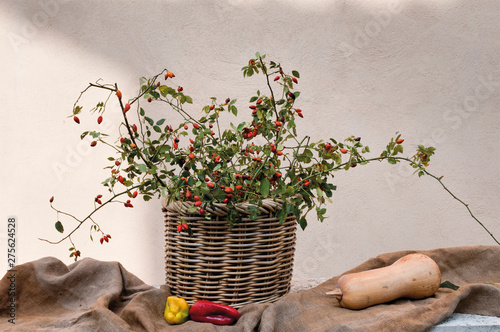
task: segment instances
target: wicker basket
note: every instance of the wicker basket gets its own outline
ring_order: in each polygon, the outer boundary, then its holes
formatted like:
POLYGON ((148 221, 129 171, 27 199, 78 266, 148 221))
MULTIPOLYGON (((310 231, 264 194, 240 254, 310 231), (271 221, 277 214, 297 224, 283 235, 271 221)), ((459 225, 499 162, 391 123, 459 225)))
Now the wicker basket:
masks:
MULTIPOLYGON (((170 287, 172 294, 185 299, 191 304, 200 299, 209 300, 238 308, 249 303, 273 302, 289 292, 292 275, 296 236, 296 218, 291 214, 282 225, 276 217, 276 213, 281 207, 281 202, 269 199, 264 201, 260 211, 260 215, 255 221, 244 217, 242 222, 234 224, 233 230, 228 230, 228 223, 225 218, 227 209, 224 204, 216 204, 215 210, 209 208, 205 209, 212 214, 212 220, 207 220, 198 214, 191 214, 187 211, 193 202, 173 202, 166 206, 166 199, 163 204, 163 210, 165 214, 166 262, 166 285, 170 287), (177 232, 177 227, 182 220, 186 221, 194 232, 191 238, 187 232, 177 232)), ((250 204, 241 204, 237 209, 243 213, 250 204)))

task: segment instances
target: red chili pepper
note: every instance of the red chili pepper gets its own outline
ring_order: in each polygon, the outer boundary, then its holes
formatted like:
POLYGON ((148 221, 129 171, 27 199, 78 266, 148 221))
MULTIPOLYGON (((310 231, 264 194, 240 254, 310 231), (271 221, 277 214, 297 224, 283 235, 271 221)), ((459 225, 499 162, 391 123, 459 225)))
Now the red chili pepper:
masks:
POLYGON ((212 302, 205 300, 198 300, 190 309, 189 313, 191 318, 193 321, 211 323, 217 325, 228 325, 232 324, 238 320, 241 315, 237 310, 229 306, 212 302))

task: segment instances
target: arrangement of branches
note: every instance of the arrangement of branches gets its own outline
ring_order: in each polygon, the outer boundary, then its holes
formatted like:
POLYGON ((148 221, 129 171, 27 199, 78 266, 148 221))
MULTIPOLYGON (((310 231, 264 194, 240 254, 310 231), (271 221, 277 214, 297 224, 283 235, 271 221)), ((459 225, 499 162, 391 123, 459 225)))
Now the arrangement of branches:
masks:
MULTIPOLYGON (((323 221, 326 213, 325 203, 329 202, 336 187, 332 182, 335 172, 378 161, 386 161, 392 164, 407 162, 419 176, 428 175, 440 183, 449 194, 466 207, 472 217, 486 230, 496 243, 500 244, 493 235, 473 214, 468 205, 456 197, 442 182, 442 178, 428 172, 427 167, 436 149, 419 145, 412 157, 402 157, 404 139, 399 135, 391 139, 384 150, 376 157, 365 157, 370 150, 359 137, 351 136, 343 140, 331 138, 312 142, 310 136, 298 136, 297 125, 304 114, 296 105, 301 93, 296 88, 301 75, 296 71, 286 74, 279 63, 265 61, 265 55, 256 54, 242 70, 245 77, 263 73, 267 93, 258 91, 250 97, 248 113, 243 115, 247 120, 223 129, 218 119, 224 114, 238 115, 236 100, 228 98, 221 102, 214 97, 208 105, 204 106, 202 118, 195 118, 183 108, 192 102, 192 98, 185 94, 181 86, 172 87, 175 75, 166 69, 150 79, 142 78, 140 93, 125 102, 117 84, 92 83, 82 91, 73 108, 72 116, 76 124, 80 123, 79 115, 84 108, 78 104, 81 98, 89 89, 99 89, 108 93, 104 102, 99 102, 89 111, 97 114, 97 125, 101 124, 108 104, 112 98, 117 102, 123 115, 120 125, 120 135, 115 141, 100 131, 87 131, 80 135, 82 139, 89 134, 93 139, 91 146, 106 145, 116 153, 109 158, 110 176, 102 182, 109 192, 105 198, 101 194, 94 196, 94 209, 83 219, 53 207, 54 197, 49 200, 58 217, 55 227, 63 235, 65 231, 61 216, 73 219, 77 224, 59 240, 46 242, 57 244, 67 240, 71 243, 70 256, 76 259, 81 256, 71 237, 85 222, 90 222, 90 232, 100 234, 101 244, 112 239, 96 221, 94 215, 106 205, 118 202, 129 208, 133 207, 132 201, 139 195, 147 201, 155 197, 167 196, 169 200, 182 200, 192 203, 189 212, 211 218, 206 209, 216 203, 226 204, 228 208, 228 228, 241 221, 244 216, 235 209, 238 204, 244 202, 254 203, 245 211, 251 220, 259 216, 258 205, 265 199, 281 199, 284 203, 277 216, 283 221, 289 214, 294 214, 303 230, 307 227, 307 214, 314 209, 318 220, 323 221), (182 117, 183 121, 176 125, 168 123, 167 118, 152 119, 139 101, 162 103, 182 117), (138 124, 132 123, 129 115, 134 107, 138 124)), ((178 227, 179 232, 185 231, 194 236, 188 222, 181 222, 178 227)))

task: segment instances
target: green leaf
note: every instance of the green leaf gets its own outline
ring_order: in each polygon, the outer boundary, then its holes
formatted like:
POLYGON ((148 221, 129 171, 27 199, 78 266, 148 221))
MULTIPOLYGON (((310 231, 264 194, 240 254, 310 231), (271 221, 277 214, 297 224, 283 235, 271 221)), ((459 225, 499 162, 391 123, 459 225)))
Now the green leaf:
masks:
POLYGON ((236 106, 232 105, 230 107, 231 112, 236 116, 237 116, 238 112, 236 106))
POLYGON ((147 166, 144 164, 138 164, 137 166, 140 172, 143 173, 147 171, 147 166))
POLYGON ((165 119, 161 119, 159 120, 158 120, 156 124, 159 126, 161 126, 165 121, 165 119))
POLYGON ((265 178, 261 181, 260 186, 260 193, 265 197, 267 197, 269 195, 270 187, 270 183, 268 179, 266 178, 265 178))
POLYGON ((145 115, 145 112, 143 108, 140 108, 140 115, 143 116, 145 115))
POLYGON ((393 155, 396 155, 398 153, 403 153, 403 146, 401 145, 396 145, 394 149, 394 151, 393 155))
POLYGON ((172 88, 165 85, 163 85, 159 87, 160 92, 163 97, 165 97, 169 94, 172 95, 176 93, 175 89, 172 88))
POLYGON ((443 281, 445 282, 441 283, 439 287, 442 288, 448 288, 454 290, 458 290, 459 288, 460 287, 454 284, 449 281, 443 281))
POLYGON ((162 131, 160 127, 155 125, 156 126, 153 126, 154 131, 158 132, 159 133, 163 132, 162 131))
POLYGON ((313 156, 313 154, 311 150, 307 149, 305 149, 303 154, 309 158, 312 158, 313 156))
POLYGON ((55 227, 58 232, 62 233, 64 232, 64 228, 61 222, 59 221, 58 220, 55 224, 55 227))
POLYGON ((307 220, 303 217, 299 220, 299 224, 303 231, 304 229, 305 231, 305 229, 307 226, 307 220))
POLYGON ((295 70, 293 70, 292 73, 293 76, 297 78, 300 78, 299 72, 295 70))
POLYGON ((88 133, 90 134, 89 135, 93 137, 94 138, 100 137, 98 136, 101 134, 93 131, 88 133))
POLYGON ((243 122, 239 124, 237 128, 237 131, 240 132, 242 131, 246 124, 246 123, 243 122))
POLYGON ((150 118, 145 116, 144 118, 152 127, 154 124, 154 123, 153 119, 150 118))

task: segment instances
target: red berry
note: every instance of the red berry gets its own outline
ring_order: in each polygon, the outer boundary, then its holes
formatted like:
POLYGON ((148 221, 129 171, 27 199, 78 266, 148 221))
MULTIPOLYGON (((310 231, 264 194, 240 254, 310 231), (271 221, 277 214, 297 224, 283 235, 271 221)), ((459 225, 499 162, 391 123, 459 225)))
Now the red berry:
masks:
POLYGON ((134 124, 132 125, 133 129, 132 127, 133 132, 137 132, 137 126, 134 124))
POLYGON ((121 137, 120 140, 121 143, 125 143, 125 138, 121 137))
POLYGON ((227 199, 226 197, 223 201, 223 203, 228 203, 229 201, 228 197, 227 199))
POLYGON ((332 147, 332 145, 328 143, 328 144, 325 145, 325 150, 330 151, 332 147))
POLYGON ((259 105, 264 101, 261 99, 260 99, 256 101, 256 104, 259 105))
POLYGON ((212 110, 216 107, 214 105, 210 105, 209 110, 212 110))
POLYGON ((165 76, 166 78, 164 79, 171 78, 175 77, 174 73, 169 71, 168 70, 165 76))
POLYGON ((361 137, 357 137, 353 140, 358 141, 362 140, 361 139, 361 137))
POLYGON ((294 83, 298 84, 298 82, 297 78, 293 77, 292 80, 294 83))
POLYGON ((104 239, 102 236, 100 239, 100 243, 103 244, 104 239))
POLYGON ((119 166, 121 164, 119 160, 116 160, 115 163, 116 166, 119 166))
POLYGON ((201 206, 202 205, 202 201, 200 200, 201 201, 197 201, 193 204, 196 206, 201 206))
POLYGON ((183 91, 183 87, 179 86, 177 89, 178 92, 182 92, 183 91))
POLYGON ((138 194, 137 190, 136 192, 135 190, 134 193, 132 195, 133 198, 136 198, 138 194))
POLYGON ((190 199, 192 196, 192 194, 190 190, 187 190, 186 193, 186 198, 190 199))
POLYGON ((228 193, 232 193, 233 191, 234 190, 230 187, 225 187, 225 192, 228 193))
POLYGON ((121 174, 118 178, 118 181, 121 183, 125 182, 124 181, 123 175, 122 177, 121 174))
POLYGON ((427 155, 425 154, 422 155, 422 160, 426 160, 427 159, 427 155))
POLYGON ((128 103, 126 104, 125 105, 123 111, 123 113, 125 113, 129 110, 130 110, 131 107, 129 103, 128 103))
POLYGON ((100 124, 102 123, 103 119, 102 115, 101 117, 100 115, 97 120, 97 123, 100 124))
POLYGON ((207 186, 210 188, 214 188, 215 185, 213 183, 209 182, 208 184, 207 182, 207 186))
POLYGON ((177 231, 180 233, 182 230, 182 226, 180 223, 177 227, 177 231))
POLYGON ((99 199, 98 199, 95 201, 99 204, 102 204, 102 201, 99 199))
POLYGON ((193 123, 193 127, 196 129, 199 129, 200 126, 196 123, 193 123))
POLYGON ((185 223, 182 224, 182 229, 187 230, 189 229, 189 226, 185 223))
POLYGON ((204 215, 205 214, 205 210, 203 208, 199 208, 198 210, 199 214, 204 215))
POLYGON ((256 105, 250 105, 249 108, 255 110, 256 109, 256 105))
POLYGON ((116 92, 116 96, 120 99, 122 99, 122 94, 120 90, 117 90, 116 92))
POLYGON ((77 116, 73 116, 75 117, 73 118, 76 123, 79 124, 80 124, 80 121, 78 117, 77 116))
POLYGON ((280 79, 280 76, 276 76, 274 79, 274 81, 276 81, 280 79))
POLYGON ((278 127, 281 127, 282 125, 283 124, 279 121, 275 121, 275 125, 278 127))
POLYGON ((212 136, 215 135, 214 131, 210 131, 212 132, 210 133, 212 136))
POLYGON ((148 102, 152 102, 152 98, 150 96, 147 100, 148 102))
POLYGON ((157 82, 157 87, 160 87, 161 83, 159 82, 157 82))
POLYGON ((97 141, 92 141, 90 145, 91 147, 95 147, 97 145, 97 141))
POLYGON ((100 194, 95 197, 99 199, 103 197, 101 194, 100 194))
POLYGON ((396 143, 399 144, 403 143, 404 141, 405 140, 401 138, 399 139, 398 139, 396 143))
POLYGON ((200 201, 200 197, 196 195, 192 198, 196 201, 200 201))
POLYGON ((109 242, 109 240, 107 236, 105 236, 107 235, 103 236, 104 241, 109 242))
POLYGON ((341 148, 340 151, 341 153, 345 154, 349 151, 347 149, 343 148, 341 148))
POLYGON ((186 125, 184 125, 184 129, 187 130, 188 128, 188 126, 186 125))

